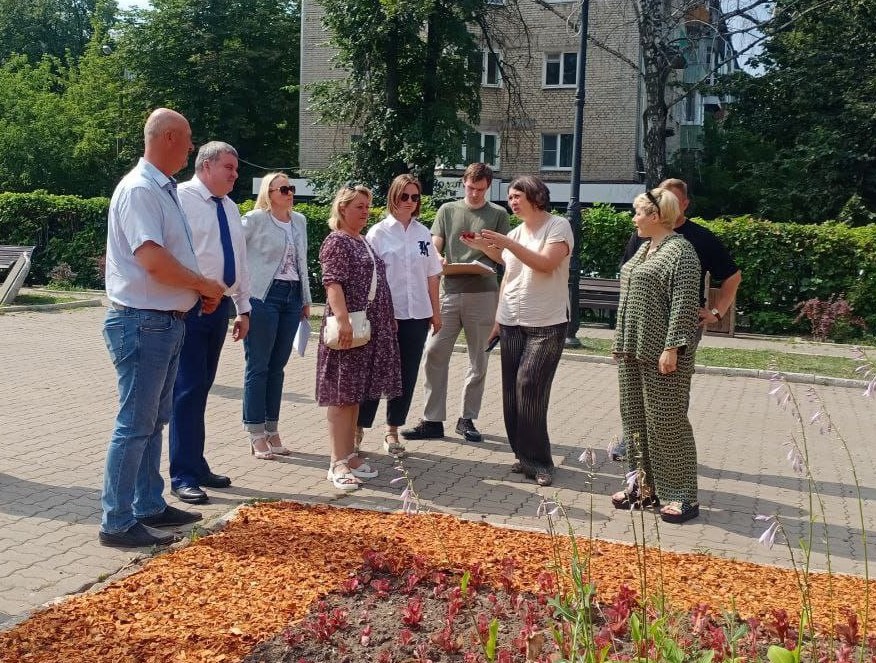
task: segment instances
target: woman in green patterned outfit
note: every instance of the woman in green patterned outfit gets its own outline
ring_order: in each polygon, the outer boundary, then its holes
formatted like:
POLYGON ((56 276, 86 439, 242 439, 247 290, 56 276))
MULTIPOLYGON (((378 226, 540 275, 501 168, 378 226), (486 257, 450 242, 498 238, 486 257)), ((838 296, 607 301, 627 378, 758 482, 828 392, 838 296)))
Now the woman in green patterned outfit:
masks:
POLYGON ((650 238, 621 269, 621 296, 612 351, 617 360, 622 424, 633 445, 633 452, 629 454, 631 475, 627 489, 611 496, 616 508, 634 508, 662 504, 660 515, 666 522, 683 522, 698 515, 696 446, 687 414, 696 340, 700 264, 693 246, 672 228, 680 210, 678 200, 669 189, 657 188, 637 196, 633 203, 635 211, 634 223, 640 236, 650 238))

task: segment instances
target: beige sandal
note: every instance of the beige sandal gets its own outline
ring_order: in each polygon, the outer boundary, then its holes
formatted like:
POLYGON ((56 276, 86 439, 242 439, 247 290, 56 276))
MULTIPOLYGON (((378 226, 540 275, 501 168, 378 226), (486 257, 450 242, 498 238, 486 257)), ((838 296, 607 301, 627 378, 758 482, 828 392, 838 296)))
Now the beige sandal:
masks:
POLYGON ((404 445, 400 442, 397 431, 390 431, 385 434, 383 446, 385 451, 389 454, 395 456, 400 456, 406 452, 404 445))
POLYGON ((266 431, 265 438, 269 447, 269 451, 275 455, 279 455, 286 456, 291 454, 291 451, 283 446, 280 437, 279 432, 275 431, 266 431), (276 446, 273 442, 276 441, 276 446))
POLYGON ((344 491, 352 491, 357 490, 361 487, 361 482, 352 472, 346 459, 332 462, 327 473, 327 478, 333 485, 337 489, 344 491))

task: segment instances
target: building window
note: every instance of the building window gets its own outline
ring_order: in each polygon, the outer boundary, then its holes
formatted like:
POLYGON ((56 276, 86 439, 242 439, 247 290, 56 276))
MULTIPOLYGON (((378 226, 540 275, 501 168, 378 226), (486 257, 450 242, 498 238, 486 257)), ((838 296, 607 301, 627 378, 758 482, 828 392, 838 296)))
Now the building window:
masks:
POLYGON ((500 65, 500 58, 498 54, 488 51, 483 51, 482 78, 482 85, 486 87, 501 87, 502 83, 500 65))
POLYGON ((573 134, 542 134, 541 170, 570 170, 572 166, 572 158, 573 134))
POLYGON ((462 147, 462 163, 458 166, 463 167, 476 162, 483 162, 498 170, 500 162, 499 153, 500 142, 498 133, 478 132, 474 132, 469 134, 465 143, 462 147))
POLYGON ((577 66, 578 52, 566 52, 562 53, 545 53, 544 82, 544 87, 575 87, 577 83, 577 66))

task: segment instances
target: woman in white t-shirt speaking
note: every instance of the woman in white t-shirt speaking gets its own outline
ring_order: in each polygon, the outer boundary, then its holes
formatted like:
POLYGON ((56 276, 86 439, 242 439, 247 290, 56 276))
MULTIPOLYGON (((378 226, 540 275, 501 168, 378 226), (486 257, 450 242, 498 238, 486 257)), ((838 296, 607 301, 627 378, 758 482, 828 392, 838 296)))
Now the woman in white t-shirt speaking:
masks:
POLYGON ((511 470, 523 474, 545 487, 552 483, 554 469, 547 427, 547 412, 552 382, 562 353, 569 317, 568 273, 573 236, 569 221, 550 213, 549 190, 538 177, 523 175, 510 183, 508 193, 509 208, 524 222, 506 235, 486 230, 480 234, 483 240, 501 249, 506 274, 502 280, 493 336, 500 337, 504 418, 508 440, 517 460, 511 470))

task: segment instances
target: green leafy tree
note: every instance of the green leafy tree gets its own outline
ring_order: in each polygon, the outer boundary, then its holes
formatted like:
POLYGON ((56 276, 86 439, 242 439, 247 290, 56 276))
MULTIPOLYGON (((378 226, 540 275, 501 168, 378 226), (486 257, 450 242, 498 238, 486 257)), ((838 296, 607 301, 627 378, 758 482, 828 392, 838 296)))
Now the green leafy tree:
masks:
POLYGON ((24 54, 11 57, 0 66, 0 191, 26 192, 40 187, 58 192, 72 192, 68 185, 74 139, 61 94, 65 84, 66 70, 57 58, 45 56, 35 64, 30 64, 24 54))
MULTIPOLYGON (((462 145, 471 127, 479 122, 482 42, 494 50, 500 47, 496 33, 491 33, 490 12, 514 11, 513 1, 502 7, 480 0, 321 0, 331 43, 338 51, 333 64, 350 73, 346 79, 321 82, 313 85, 313 102, 324 123, 348 123, 359 136, 353 142, 351 155, 339 155, 329 169, 332 180, 354 179, 383 184, 402 172, 413 172, 420 178, 427 193, 433 190, 435 165, 439 163, 459 163, 462 145)), ((503 79, 513 81, 514 76, 503 70, 503 79)))
MULTIPOLYGON (((31 63, 37 63, 45 54, 63 59, 70 55, 74 61, 84 52, 92 34, 94 18, 99 0, 0 0, 0 63, 14 53, 25 55, 31 63)), ((115 14, 115 3, 105 3, 97 16, 104 23, 110 22, 115 14)))
MULTIPOLYGON (((158 106, 168 106, 184 114, 190 120, 196 144, 212 140, 223 140, 233 144, 245 161, 270 167, 294 165, 297 153, 297 123, 300 13, 298 3, 290 0, 154 0, 149 9, 135 11, 121 26, 117 39, 122 64, 128 80, 124 94, 125 143, 134 146, 142 145, 142 125, 148 113, 158 106)), ((238 191, 250 191, 249 177, 263 173, 241 162, 238 191)))
MULTIPOLYGON (((871 70, 876 56, 876 12, 871 1, 851 0, 840 3, 826 3, 815 0, 796 1, 793 5, 794 23, 771 33, 759 62, 764 70, 763 76, 739 76, 731 88, 737 99, 712 145, 707 147, 703 166, 708 172, 723 169, 727 178, 723 197, 729 203, 721 212, 749 211, 771 219, 810 222, 841 217, 852 223, 867 223, 876 207, 876 81, 871 70), (740 199, 748 209, 740 210, 734 202, 740 199)), ((721 191, 715 190, 712 195, 717 199, 721 191)))

